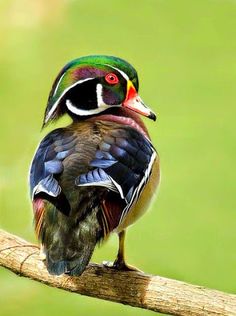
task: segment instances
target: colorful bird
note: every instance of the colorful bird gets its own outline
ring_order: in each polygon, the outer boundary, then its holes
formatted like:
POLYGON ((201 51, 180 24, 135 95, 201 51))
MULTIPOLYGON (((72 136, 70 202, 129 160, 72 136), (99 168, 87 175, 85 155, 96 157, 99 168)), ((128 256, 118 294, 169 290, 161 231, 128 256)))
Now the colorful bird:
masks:
POLYGON ((72 61, 63 68, 55 80, 50 93, 44 117, 43 126, 65 114, 69 114, 73 121, 71 125, 53 130, 41 141, 33 159, 30 172, 30 187, 34 213, 35 232, 41 243, 46 262, 47 268, 50 274, 59 275, 64 273, 78 276, 82 274, 88 263, 96 245, 108 237, 113 231, 119 235, 119 248, 117 257, 112 266, 117 269, 123 270, 129 270, 134 268, 125 263, 124 252, 125 229, 132 224, 146 211, 159 181, 160 175, 158 156, 152 144, 147 130, 139 115, 140 114, 155 120, 156 116, 143 102, 138 94, 138 78, 136 70, 127 62, 117 57, 99 55, 82 57, 72 61))

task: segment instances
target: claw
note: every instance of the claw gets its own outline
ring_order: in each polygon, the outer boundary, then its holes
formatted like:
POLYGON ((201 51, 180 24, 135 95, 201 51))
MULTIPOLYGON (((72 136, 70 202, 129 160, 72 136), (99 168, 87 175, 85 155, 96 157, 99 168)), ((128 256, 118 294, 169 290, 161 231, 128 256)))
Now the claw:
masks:
POLYGON ((123 261, 124 262, 116 260, 114 262, 108 261, 103 261, 102 264, 107 268, 116 269, 114 270, 123 271, 130 271, 143 272, 143 271, 134 266, 128 264, 123 261))

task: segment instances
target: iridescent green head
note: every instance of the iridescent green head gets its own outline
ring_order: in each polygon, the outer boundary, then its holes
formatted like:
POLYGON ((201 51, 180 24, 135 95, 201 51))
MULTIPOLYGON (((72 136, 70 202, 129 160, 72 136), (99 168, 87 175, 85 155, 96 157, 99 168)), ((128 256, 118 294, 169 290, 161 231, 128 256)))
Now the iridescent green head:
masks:
POLYGON ((44 119, 44 125, 50 121, 58 118, 66 112, 73 117, 83 117, 95 115, 113 107, 126 107, 139 113, 149 117, 155 120, 155 114, 150 111, 144 104, 138 94, 138 76, 136 70, 126 61, 117 57, 101 55, 94 55, 78 58, 68 63, 61 71, 57 77, 52 87, 49 97, 44 119))

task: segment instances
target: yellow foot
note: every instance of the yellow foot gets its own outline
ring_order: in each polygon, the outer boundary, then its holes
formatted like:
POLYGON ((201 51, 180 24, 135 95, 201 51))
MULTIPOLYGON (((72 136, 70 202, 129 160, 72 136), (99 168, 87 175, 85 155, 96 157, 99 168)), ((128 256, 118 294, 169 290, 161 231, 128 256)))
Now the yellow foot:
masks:
POLYGON ((105 267, 115 269, 121 271, 129 271, 144 272, 139 269, 131 265, 129 265, 125 262, 123 261, 119 261, 115 260, 114 262, 107 261, 103 261, 103 264, 105 267))

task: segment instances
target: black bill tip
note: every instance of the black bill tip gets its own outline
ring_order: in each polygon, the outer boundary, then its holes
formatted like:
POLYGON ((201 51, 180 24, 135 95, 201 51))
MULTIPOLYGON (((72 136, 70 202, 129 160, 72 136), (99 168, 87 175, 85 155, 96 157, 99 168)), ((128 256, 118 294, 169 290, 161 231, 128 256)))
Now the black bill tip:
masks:
POLYGON ((149 118, 154 121, 156 121, 157 117, 156 117, 155 113, 151 112, 148 116, 148 118, 149 118))

